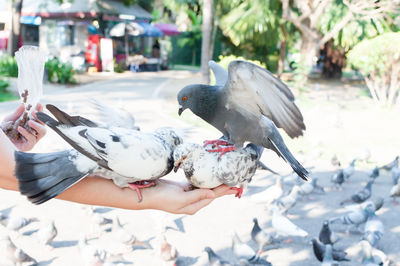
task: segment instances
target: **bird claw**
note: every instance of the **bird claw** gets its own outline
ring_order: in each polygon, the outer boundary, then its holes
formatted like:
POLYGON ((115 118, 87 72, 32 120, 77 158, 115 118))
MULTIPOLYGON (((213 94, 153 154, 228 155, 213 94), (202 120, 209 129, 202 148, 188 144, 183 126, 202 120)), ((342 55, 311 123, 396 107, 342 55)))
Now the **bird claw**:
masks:
POLYGON ((207 150, 207 152, 218 152, 216 153, 220 152, 219 158, 220 158, 226 153, 231 151, 235 151, 235 147, 234 146, 224 147, 216 146, 219 148, 215 149, 207 150))
POLYGON ((223 140, 218 139, 216 140, 207 140, 203 141, 203 147, 205 147, 212 144, 212 145, 219 146, 219 145, 226 146, 233 146, 233 144, 223 140))
POLYGON ((235 197, 238 197, 240 199, 243 193, 243 186, 238 187, 240 188, 234 187, 229 188, 232 190, 236 190, 237 192, 235 195, 235 197))
POLYGON ((143 188, 147 188, 155 185, 155 182, 153 181, 136 181, 138 182, 129 183, 128 186, 131 189, 137 192, 138 199, 138 203, 141 203, 143 199, 143 197, 140 189, 143 188))

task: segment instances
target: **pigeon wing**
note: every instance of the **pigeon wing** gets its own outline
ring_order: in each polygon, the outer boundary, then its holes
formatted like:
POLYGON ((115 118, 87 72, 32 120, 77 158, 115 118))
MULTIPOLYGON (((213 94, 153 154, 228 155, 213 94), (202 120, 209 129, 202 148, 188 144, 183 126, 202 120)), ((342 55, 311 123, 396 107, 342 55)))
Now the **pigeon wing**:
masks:
POLYGON ((290 90, 281 80, 277 78, 269 71, 254 64, 240 60, 235 60, 230 63, 228 69, 228 80, 224 88, 224 90, 228 98, 227 100, 228 108, 234 107, 239 111, 245 114, 258 116, 262 115, 266 116, 273 121, 276 126, 283 129, 291 138, 301 136, 305 127, 302 114, 294 102, 294 96, 290 90))
POLYGON ((226 83, 228 79, 228 71, 212 60, 210 60, 208 64, 214 74, 216 82, 215 86, 224 86, 226 83))

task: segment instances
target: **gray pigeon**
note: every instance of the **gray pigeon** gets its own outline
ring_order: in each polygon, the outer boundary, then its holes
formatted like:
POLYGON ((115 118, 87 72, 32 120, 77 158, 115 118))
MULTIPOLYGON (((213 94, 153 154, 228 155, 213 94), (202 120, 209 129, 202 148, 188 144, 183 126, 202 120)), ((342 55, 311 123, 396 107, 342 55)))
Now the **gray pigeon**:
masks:
MULTIPOLYGON (((323 261, 326 250, 326 246, 318 241, 315 237, 311 241, 312 243, 314 254, 318 261, 322 262, 323 261)), ((332 256, 333 260, 340 261, 348 261, 350 260, 346 258, 347 254, 346 252, 340 250, 332 249, 332 256)))
POLYGON ((100 127, 95 123, 78 116, 72 117, 51 105, 46 105, 47 109, 59 120, 57 121, 40 111, 37 115, 40 120, 44 122, 76 149, 51 153, 40 154, 15 152, 16 164, 16 176, 18 180, 20 192, 27 197, 32 203, 40 204, 58 195, 89 174, 95 172, 95 174, 105 178, 112 179, 117 186, 130 188, 138 193, 139 202, 143 199, 140 188, 152 186, 155 180, 169 173, 173 167, 173 160, 172 155, 174 148, 183 141, 171 128, 160 128, 151 133, 145 133, 135 130, 117 127, 105 128, 100 127))
POLYGON ((373 247, 376 247, 379 241, 382 237, 384 232, 384 226, 381 220, 376 216, 374 211, 372 210, 368 210, 369 212, 369 216, 364 228, 364 234, 363 239, 368 241, 373 247))
POLYGON ((393 199, 393 204, 397 204, 396 197, 400 197, 400 182, 399 182, 391 188, 390 195, 393 199))
POLYGON ((364 209, 356 209, 348 213, 338 217, 331 218, 329 221, 331 223, 342 223, 340 224, 355 226, 358 230, 358 226, 364 223, 368 220, 369 215, 373 212, 370 211, 374 211, 374 207, 373 204, 367 204, 364 209))
POLYGON ((268 233, 263 230, 259 225, 257 218, 253 218, 253 222, 254 224, 251 232, 251 236, 252 240, 256 242, 258 245, 258 250, 257 255, 261 255, 263 248, 267 246, 268 245, 273 244, 275 241, 274 235, 272 233, 268 233))
POLYGON ((208 258, 209 266, 230 266, 231 264, 213 251, 210 247, 205 247, 204 251, 207 252, 208 258))
POLYGON ((391 169, 391 173, 393 184, 394 185, 396 185, 397 184, 399 179, 400 179, 400 167, 397 165, 396 165, 391 169))
POLYGON ((379 168, 387 171, 391 171, 393 167, 395 167, 399 165, 399 156, 396 156, 394 160, 391 162, 379 168))
POLYGON ((344 178, 346 181, 349 180, 350 177, 354 174, 355 170, 355 163, 357 159, 353 159, 349 166, 348 167, 343 169, 344 178))
POLYGON ((10 237, 5 238, 6 244, 6 253, 7 259, 18 265, 19 265, 26 262, 32 263, 35 265, 37 264, 36 260, 31 257, 27 254, 20 248, 15 245, 10 238, 10 237))
POLYGON ((255 251, 248 245, 242 242, 239 238, 236 232, 232 240, 232 248, 233 252, 238 259, 239 260, 245 260, 251 265, 267 265, 272 266, 272 264, 257 255, 255 251))
POLYGON ((344 171, 345 170, 341 169, 339 171, 334 174, 331 178, 331 182, 334 184, 336 189, 340 189, 341 191, 341 187, 345 180, 344 177, 344 171))
POLYGON ((379 168, 377 165, 371 172, 369 175, 370 178, 377 179, 375 178, 379 177, 380 173, 379 168))
POLYGON ((323 244, 328 245, 332 245, 341 239, 330 229, 328 220, 325 220, 319 234, 319 239, 323 244))
POLYGON ((338 262, 333 260, 333 248, 331 244, 326 244, 325 247, 325 252, 323 258, 323 260, 321 266, 338 266, 339 264, 338 262))
POLYGON ((361 203, 365 201, 371 197, 371 190, 372 184, 375 182, 372 180, 370 180, 364 188, 351 196, 351 198, 344 200, 339 204, 342 205, 343 205, 347 203, 361 203))
POLYGON ((215 73, 217 81, 215 86, 197 84, 185 86, 178 94, 179 110, 179 116, 185 109, 189 109, 195 114, 222 132, 228 143, 218 140, 214 142, 218 148, 211 151, 224 153, 243 146, 246 141, 274 150, 278 155, 283 157, 291 166, 295 172, 305 180, 308 174, 307 170, 296 160, 285 144, 277 128, 282 128, 292 138, 301 136, 305 128, 302 115, 294 101, 294 96, 288 87, 279 79, 274 76, 267 70, 251 63, 240 60, 230 62, 228 69, 228 75, 224 74, 224 70, 216 64, 211 63, 210 67, 215 73), (228 147, 223 148, 220 144, 228 147))
POLYGON ((43 244, 46 245, 50 245, 51 243, 57 235, 57 230, 55 226, 54 221, 49 221, 51 222, 44 223, 39 229, 37 233, 38 240, 43 244))
POLYGON ((6 228, 13 231, 19 231, 19 230, 33 222, 37 222, 38 220, 38 219, 34 217, 30 218, 26 218, 21 216, 15 215, 11 215, 8 220, 6 228))
POLYGON ((249 143, 246 147, 238 149, 225 155, 220 157, 215 153, 210 153, 203 147, 197 144, 189 143, 183 143, 176 148, 174 152, 174 169, 175 173, 181 166, 187 179, 194 186, 200 188, 213 188, 223 184, 227 185, 238 190, 237 196, 240 198, 243 189, 243 185, 250 182, 257 168, 259 159, 264 148, 249 143), (237 184, 241 187, 236 188, 237 184))
POLYGON ((318 193, 324 193, 324 188, 317 184, 318 179, 317 178, 313 178, 308 182, 304 182, 304 183, 300 185, 300 189, 299 193, 303 196, 305 196, 318 191, 318 193))

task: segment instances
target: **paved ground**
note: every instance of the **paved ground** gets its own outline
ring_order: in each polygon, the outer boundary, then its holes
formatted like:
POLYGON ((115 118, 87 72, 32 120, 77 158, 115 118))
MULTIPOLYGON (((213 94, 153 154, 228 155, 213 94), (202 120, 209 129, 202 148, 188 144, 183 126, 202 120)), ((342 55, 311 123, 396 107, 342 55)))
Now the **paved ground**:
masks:
MULTIPOLYGON (((310 237, 303 239, 296 239, 292 242, 267 251, 263 254, 274 265, 282 266, 291 265, 319 265, 313 255, 309 241, 311 237, 317 236, 323 220, 343 213, 344 209, 339 207, 339 201, 360 188, 367 180, 366 170, 378 163, 389 161, 399 152, 398 140, 399 118, 394 111, 378 108, 372 108, 369 100, 358 96, 354 87, 341 87, 336 84, 321 84, 316 92, 298 98, 308 129, 304 138, 287 142, 289 146, 306 167, 313 167, 311 176, 319 178, 319 183, 326 187, 326 195, 313 195, 313 199, 301 200, 290 212, 294 222, 308 232, 310 237), (331 191, 329 180, 333 170, 328 160, 336 153, 345 165, 355 156, 363 156, 367 149, 371 154, 370 163, 358 162, 356 173, 349 184, 345 184, 343 192, 331 191)), ((269 229, 271 216, 262 204, 255 202, 255 198, 262 198, 262 190, 274 182, 273 175, 259 171, 242 199, 227 197, 217 200, 194 216, 172 215, 157 211, 130 211, 100 207, 95 210, 112 219, 117 215, 123 223, 140 239, 149 241, 155 249, 138 249, 111 260, 118 261, 123 265, 163 265, 156 252, 157 242, 155 235, 160 225, 166 224, 173 228, 167 231, 167 240, 177 247, 184 265, 206 265, 206 255, 203 251, 205 246, 210 246, 219 254, 232 262, 237 262, 230 251, 231 237, 236 231, 242 239, 255 247, 250 238, 253 217, 257 217, 264 228, 269 229)), ((217 132, 185 111, 182 118, 178 119, 175 93, 185 84, 199 81, 200 76, 187 72, 163 72, 133 74, 73 87, 46 86, 43 103, 52 103, 72 113, 80 114, 96 118, 88 101, 92 98, 123 107, 136 115, 138 125, 145 131, 167 125, 175 127, 184 135, 186 141, 199 142, 219 136, 217 132)), ((41 223, 34 223, 23 229, 20 237, 13 236, 15 242, 44 265, 83 265, 76 242, 82 235, 93 231, 89 217, 81 205, 57 200, 53 200, 40 206, 34 206, 16 192, 0 191, 0 209, 27 217, 36 216, 42 221, 54 220, 59 232, 51 251, 36 242, 35 234, 41 223)), ((400 261, 400 240, 399 208, 388 201, 378 213, 385 225, 385 233, 379 246, 396 261, 400 261)), ((336 245, 347 250, 352 261, 341 265, 360 265, 359 248, 356 244, 362 235, 344 235, 344 227, 334 226, 336 230, 345 238, 336 245)), ((34 152, 46 152, 69 147, 50 130, 45 139, 35 148, 34 152)), ((98 239, 90 240, 90 244, 106 249, 111 254, 121 253, 122 248, 112 239, 112 232, 106 232, 98 239)), ((289 167, 270 151, 263 155, 263 161, 283 175, 290 174, 289 167)), ((379 177, 373 188, 373 198, 381 195, 387 198, 391 180, 387 173, 379 177)), ((18 103, 2 103, 0 107, 0 118, 10 112, 18 103)), ((182 173, 168 175, 171 180, 183 180, 182 173)), ((4 263, 0 254, 0 266, 4 263)), ((291 185, 286 185, 284 189, 289 190, 291 185)), ((3 234, 6 230, 0 226, 3 234)))

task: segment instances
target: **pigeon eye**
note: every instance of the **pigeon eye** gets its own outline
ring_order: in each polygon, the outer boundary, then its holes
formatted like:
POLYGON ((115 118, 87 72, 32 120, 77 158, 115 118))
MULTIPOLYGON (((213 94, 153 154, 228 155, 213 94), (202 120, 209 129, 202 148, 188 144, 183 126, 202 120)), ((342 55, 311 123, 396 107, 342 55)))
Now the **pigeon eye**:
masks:
POLYGON ((188 99, 188 97, 187 96, 183 96, 182 99, 182 101, 187 101, 188 99))

